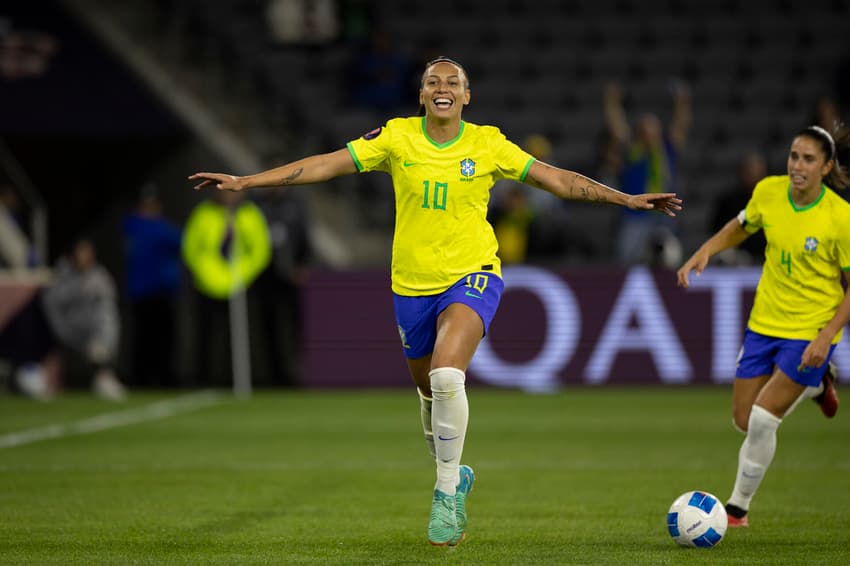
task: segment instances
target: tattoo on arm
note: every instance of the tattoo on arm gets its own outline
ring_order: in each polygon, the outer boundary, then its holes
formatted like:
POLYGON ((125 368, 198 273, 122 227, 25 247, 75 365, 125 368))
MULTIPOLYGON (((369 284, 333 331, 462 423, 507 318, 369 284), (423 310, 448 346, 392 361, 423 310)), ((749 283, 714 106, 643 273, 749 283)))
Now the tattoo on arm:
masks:
POLYGON ((581 200, 593 202, 607 202, 607 197, 595 187, 589 184, 576 187, 576 182, 580 180, 587 181, 587 180, 575 174, 570 182, 570 185, 567 193, 572 200, 581 200))
POLYGON ((303 167, 299 167, 299 168, 295 170, 289 175, 285 177, 279 181, 279 185, 283 186, 293 184, 295 180, 299 178, 303 171, 303 167))
POLYGON ((607 199, 603 192, 599 191, 597 188, 590 185, 586 185, 588 186, 581 187, 580 190, 583 200, 594 202, 607 202, 607 199))

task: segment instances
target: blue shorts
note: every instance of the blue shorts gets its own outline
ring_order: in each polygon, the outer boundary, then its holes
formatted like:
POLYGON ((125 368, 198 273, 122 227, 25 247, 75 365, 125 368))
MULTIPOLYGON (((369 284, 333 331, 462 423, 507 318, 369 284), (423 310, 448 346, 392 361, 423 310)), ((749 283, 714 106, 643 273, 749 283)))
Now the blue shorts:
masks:
POLYGON ((492 273, 477 272, 464 277, 444 292, 436 295, 420 296, 402 296, 394 293, 394 305, 397 325, 405 355, 408 359, 417 359, 432 353, 436 339, 437 319, 441 312, 454 303, 461 303, 467 305, 479 315, 483 323, 485 335, 488 330, 497 309, 504 287, 502 279, 492 273))
POLYGON ((825 373, 836 344, 831 345, 827 358, 821 366, 801 368, 802 354, 811 341, 775 338, 762 335, 747 329, 744 338, 737 364, 736 377, 741 378, 751 378, 772 374, 775 366, 787 375, 795 382, 802 385, 815 387, 819 385, 825 373))

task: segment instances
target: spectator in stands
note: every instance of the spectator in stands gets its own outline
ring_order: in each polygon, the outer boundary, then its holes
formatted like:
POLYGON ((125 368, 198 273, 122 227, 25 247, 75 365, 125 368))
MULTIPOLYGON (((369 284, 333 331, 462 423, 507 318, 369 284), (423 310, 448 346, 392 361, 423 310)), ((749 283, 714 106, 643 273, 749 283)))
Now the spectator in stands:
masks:
POLYGON ((19 269, 24 269, 32 266, 34 257, 32 246, 24 228, 20 199, 13 185, 6 183, 0 183, 0 268, 19 269))
MULTIPOLYGON (((18 368, 18 387, 25 394, 40 398, 49 398, 59 390, 61 384, 50 382, 45 367, 54 351, 58 349, 66 367, 81 362, 86 372, 92 372, 91 385, 96 395, 111 400, 124 400, 127 391, 115 374, 120 334, 120 323, 115 285, 112 277, 106 269, 98 263, 94 246, 88 238, 81 238, 75 242, 69 254, 59 259, 52 278, 44 290, 34 295, 32 300, 19 311, 0 333, 0 355, 9 358, 18 368)), ((64 380, 69 372, 65 370, 64 380)))
MULTIPOLYGON (((683 83, 676 83, 673 88, 673 115, 669 128, 665 130, 659 117, 650 113, 643 114, 639 117, 634 137, 627 119, 623 101, 623 91, 617 83, 607 86, 604 99, 604 112, 609 135, 624 148, 624 160, 620 185, 627 194, 674 192, 676 187, 677 161, 686 144, 691 120, 690 92, 683 83)), ((623 264, 630 265, 647 259, 654 234, 660 232, 667 234, 673 231, 671 223, 661 215, 650 215, 642 211, 624 210, 618 237, 618 257, 623 264)))
POLYGON ((594 167, 595 173, 594 177, 606 184, 614 186, 619 184, 624 162, 624 150, 623 145, 618 139, 614 137, 610 131, 604 130, 600 135, 597 141, 595 166, 594 167))
POLYGON ((88 366, 94 370, 92 386, 95 392, 102 397, 113 400, 123 400, 127 392, 115 374, 120 335, 120 324, 115 283, 109 272, 98 262, 94 245, 87 237, 76 240, 69 255, 60 259, 54 271, 53 278, 44 295, 44 305, 48 320, 60 343, 80 355, 88 366))
POLYGON ((340 23, 335 0, 269 0, 266 9, 266 18, 272 38, 280 43, 307 46, 319 45, 332 42, 338 38, 340 31, 340 23))
MULTIPOLYGON (((761 153, 754 151, 744 153, 739 166, 738 175, 735 185, 722 192, 715 200, 712 216, 711 227, 712 232, 718 231, 732 218, 745 208, 751 197, 753 190, 758 182, 765 177, 767 169, 765 157, 761 153)), ((759 265, 764 261, 765 242, 763 233, 759 231, 751 236, 736 248, 731 248, 718 256, 720 262, 731 265, 759 265)))
POLYGON ((43 299, 44 287, 48 282, 43 279, 38 278, 27 282, 28 287, 24 288, 13 297, 4 297, 4 302, 0 304, 0 359, 9 364, 15 377, 9 384, 18 391, 30 397, 45 400, 54 396, 58 390, 60 362, 57 339, 48 321, 44 310, 43 299))
POLYGON ((532 240, 539 220, 529 201, 528 195, 521 184, 511 184, 506 190, 500 193, 500 199, 494 203, 490 210, 489 220, 493 227, 498 244, 498 255, 503 264, 518 264, 525 263, 528 257, 529 249, 533 244, 532 240))
POLYGON ((246 292, 271 261, 272 251, 268 225, 263 214, 257 205, 245 199, 243 194, 231 191, 217 191, 208 199, 203 201, 194 208, 186 223, 182 245, 183 258, 191 273, 196 293, 195 369, 197 379, 208 384, 225 385, 231 382, 230 327, 229 300, 237 293, 246 292))
MULTIPOLYGON (((499 257, 510 263, 548 263, 563 261, 569 256, 587 257, 591 255, 592 246, 586 233, 572 222, 572 216, 578 209, 575 203, 568 202, 546 191, 536 191, 527 186, 509 181, 500 181, 493 189, 493 206, 489 217, 496 231, 496 237, 499 241, 499 257), (515 249, 520 245, 523 252, 520 257, 510 259, 513 254, 510 250, 515 249), (502 186, 506 186, 508 190, 502 190, 502 186), (502 248, 504 242, 508 247, 502 248)), ((537 160, 558 165, 552 153, 552 144, 544 134, 531 134, 524 139, 521 147, 537 160)))
POLYGON ((357 54, 351 68, 351 77, 348 84, 353 85, 352 102, 357 106, 374 109, 384 113, 394 113, 411 100, 411 93, 415 92, 411 62, 404 52, 396 46, 392 34, 388 31, 379 29, 372 32, 368 42, 357 54))
POLYGON ((125 217, 122 226, 125 239, 127 268, 126 280, 129 303, 132 370, 131 374, 136 386, 176 386, 174 363, 177 295, 180 289, 181 257, 181 229, 162 215, 162 204, 155 185, 148 183, 143 187, 135 209, 125 217))
POLYGON ((308 211, 301 195, 282 191, 266 190, 259 193, 258 203, 268 223, 272 246, 271 265, 257 278, 256 287, 260 306, 259 311, 265 344, 266 358, 269 362, 272 384, 283 387, 296 387, 300 381, 300 339, 302 335, 301 290, 307 278, 306 270, 310 255, 310 246, 308 230, 308 211))
MULTIPOLYGON (((499 246, 498 255, 505 264, 518 264, 544 256, 551 257, 562 249, 558 247, 560 231, 565 225, 566 203, 548 192, 531 190, 527 186, 511 181, 503 180, 496 183, 491 191, 488 220, 493 226, 499 246)), ((552 164, 552 145, 548 138, 541 134, 531 134, 524 139, 521 147, 536 159, 552 164)))
MULTIPOLYGON (((553 159, 553 151, 552 144, 548 137, 539 133, 527 135, 520 146, 537 160, 555 164, 556 163, 553 159)), ((526 191, 526 195, 536 212, 545 214, 550 211, 555 207, 560 210, 567 203, 553 195, 545 191, 526 191)))

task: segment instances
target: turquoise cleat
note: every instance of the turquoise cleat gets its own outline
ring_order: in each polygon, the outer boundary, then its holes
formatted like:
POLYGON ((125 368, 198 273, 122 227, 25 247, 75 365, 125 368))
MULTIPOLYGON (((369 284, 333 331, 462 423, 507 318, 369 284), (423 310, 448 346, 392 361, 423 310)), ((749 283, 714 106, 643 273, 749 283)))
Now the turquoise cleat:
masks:
POLYGON ((455 501, 455 510, 457 525, 457 532, 455 536, 449 543, 450 546, 455 546, 461 542, 465 536, 465 531, 467 524, 466 503, 466 499, 472 489, 475 477, 472 468, 466 465, 459 466, 459 475, 460 481, 456 488, 455 501))
POLYGON ((428 529, 428 534, 429 542, 435 546, 446 546, 457 537, 458 530, 457 519, 455 509, 455 497, 446 494, 439 490, 435 490, 432 503, 431 514, 428 529))

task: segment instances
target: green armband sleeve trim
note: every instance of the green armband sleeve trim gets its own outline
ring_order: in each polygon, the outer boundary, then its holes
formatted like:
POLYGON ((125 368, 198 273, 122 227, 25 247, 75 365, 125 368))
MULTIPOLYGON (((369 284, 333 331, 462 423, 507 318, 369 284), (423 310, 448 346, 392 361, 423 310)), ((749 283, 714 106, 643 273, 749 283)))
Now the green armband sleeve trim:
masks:
POLYGON ((532 165, 536 160, 535 158, 530 158, 526 164, 519 178, 519 182, 524 182, 526 178, 527 174, 529 170, 532 165))
POLYGON ((346 146, 352 157, 358 172, 363 172, 363 166, 359 160, 353 147, 351 142, 347 142, 346 146))

